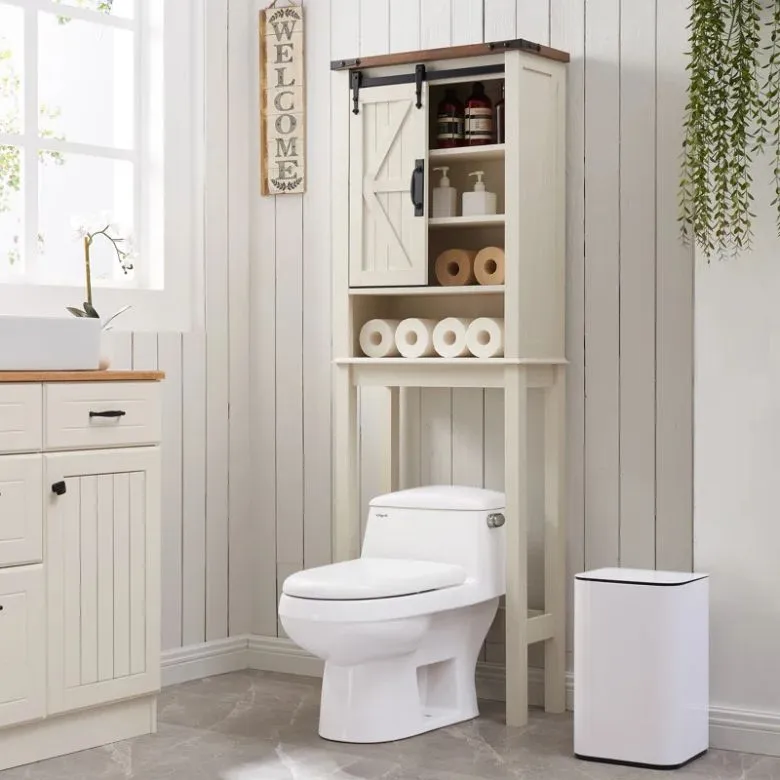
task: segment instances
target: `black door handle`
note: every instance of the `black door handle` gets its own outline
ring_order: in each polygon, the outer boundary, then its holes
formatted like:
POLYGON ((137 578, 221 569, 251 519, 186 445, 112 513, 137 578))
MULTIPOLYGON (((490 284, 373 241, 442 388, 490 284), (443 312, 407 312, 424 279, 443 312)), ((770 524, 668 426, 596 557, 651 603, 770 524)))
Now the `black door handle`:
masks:
POLYGON ((57 495, 60 496, 67 492, 67 486, 65 481, 60 481, 52 484, 52 492, 57 495))
POLYGON ((120 418, 126 415, 126 411, 116 410, 110 410, 101 412, 89 411, 89 417, 92 418, 98 417, 99 418, 120 418))
POLYGON ((424 159, 417 159, 415 162, 415 167, 412 174, 410 188, 411 199, 415 209, 415 217, 424 216, 424 203, 425 199, 424 184, 424 159))

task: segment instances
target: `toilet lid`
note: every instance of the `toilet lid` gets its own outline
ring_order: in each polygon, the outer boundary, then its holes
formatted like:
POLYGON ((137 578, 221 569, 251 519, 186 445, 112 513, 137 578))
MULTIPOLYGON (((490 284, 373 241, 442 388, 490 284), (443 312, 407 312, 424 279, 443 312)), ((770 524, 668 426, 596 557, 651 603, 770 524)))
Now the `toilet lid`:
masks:
POLYGON ((283 593, 294 597, 327 600, 351 600, 378 599, 408 595, 455 586, 465 582, 466 572, 461 566, 423 561, 373 558, 361 558, 297 572, 286 579, 283 586, 283 593))

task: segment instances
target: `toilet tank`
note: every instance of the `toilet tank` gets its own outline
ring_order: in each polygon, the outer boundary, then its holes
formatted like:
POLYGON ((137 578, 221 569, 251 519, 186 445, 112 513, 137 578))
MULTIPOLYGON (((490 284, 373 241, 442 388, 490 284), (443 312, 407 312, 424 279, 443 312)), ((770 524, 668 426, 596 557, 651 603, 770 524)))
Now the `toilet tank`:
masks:
POLYGON ((361 557, 424 560, 462 565, 469 578, 484 583, 491 592, 504 593, 504 550, 505 528, 501 523, 505 507, 504 493, 471 487, 449 486, 427 486, 379 496, 371 500, 361 557))

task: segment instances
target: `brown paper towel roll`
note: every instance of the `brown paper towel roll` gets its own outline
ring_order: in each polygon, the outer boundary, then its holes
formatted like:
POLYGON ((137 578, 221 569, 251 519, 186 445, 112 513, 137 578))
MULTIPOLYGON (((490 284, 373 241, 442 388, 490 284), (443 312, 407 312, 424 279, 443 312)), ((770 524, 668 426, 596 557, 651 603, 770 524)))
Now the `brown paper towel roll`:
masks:
POLYGON ((450 249, 443 252, 435 259, 435 276, 441 286, 462 286, 475 282, 473 263, 477 252, 471 250, 455 249, 450 249))
POLYGON ((478 252, 474 260, 474 272, 477 282, 481 285, 502 285, 505 281, 505 254, 503 249, 491 246, 484 248, 478 252))

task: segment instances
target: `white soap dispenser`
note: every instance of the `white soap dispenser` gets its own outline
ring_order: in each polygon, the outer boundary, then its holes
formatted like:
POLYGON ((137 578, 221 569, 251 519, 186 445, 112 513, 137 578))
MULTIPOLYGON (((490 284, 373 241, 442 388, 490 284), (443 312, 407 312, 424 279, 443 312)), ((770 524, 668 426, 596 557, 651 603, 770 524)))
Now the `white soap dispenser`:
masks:
POLYGON ((487 192, 482 178, 484 175, 484 171, 476 171, 469 174, 469 176, 477 177, 477 181, 475 182, 473 192, 464 192, 462 200, 462 213, 463 217, 492 214, 496 214, 497 202, 496 193, 487 192))
POLYGON ((450 180, 447 175, 449 167, 444 166, 434 168, 433 171, 443 171, 439 185, 433 188, 433 193, 432 214, 433 218, 453 217, 456 216, 457 202, 457 192, 454 187, 450 186, 450 180))

